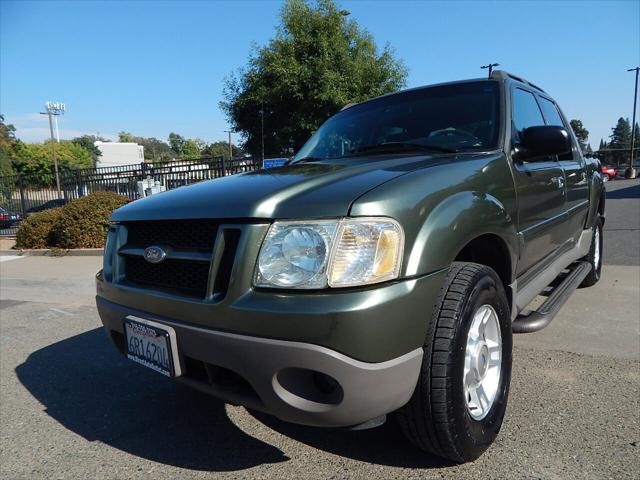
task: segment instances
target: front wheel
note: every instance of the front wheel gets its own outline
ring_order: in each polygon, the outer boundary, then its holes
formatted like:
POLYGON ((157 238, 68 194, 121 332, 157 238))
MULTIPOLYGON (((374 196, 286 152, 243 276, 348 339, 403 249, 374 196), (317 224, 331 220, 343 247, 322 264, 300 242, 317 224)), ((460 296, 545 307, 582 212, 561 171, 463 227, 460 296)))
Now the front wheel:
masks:
POLYGON ((591 264, 591 270, 579 287, 589 287, 594 285, 599 281, 601 274, 603 246, 603 224, 602 217, 598 216, 593 227, 591 247, 587 256, 583 259, 591 264))
POLYGON ((459 463, 470 461, 479 457, 494 441, 501 427, 505 413, 511 376, 512 350, 512 339, 509 304, 501 281, 493 269, 486 266, 472 263, 453 262, 433 317, 429 320, 420 377, 411 400, 397 412, 398 423, 410 441, 423 450, 459 463))

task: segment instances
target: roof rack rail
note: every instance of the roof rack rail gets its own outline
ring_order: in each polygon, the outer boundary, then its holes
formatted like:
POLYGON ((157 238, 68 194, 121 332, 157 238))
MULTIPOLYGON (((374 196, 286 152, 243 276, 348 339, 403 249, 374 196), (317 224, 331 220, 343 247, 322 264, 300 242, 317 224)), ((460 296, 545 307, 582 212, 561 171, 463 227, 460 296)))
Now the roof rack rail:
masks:
POLYGON ((515 75, 510 73, 503 70, 494 70, 492 73, 491 78, 501 79, 503 80, 508 78, 512 79, 529 86, 543 93, 547 93, 543 89, 521 77, 515 75))

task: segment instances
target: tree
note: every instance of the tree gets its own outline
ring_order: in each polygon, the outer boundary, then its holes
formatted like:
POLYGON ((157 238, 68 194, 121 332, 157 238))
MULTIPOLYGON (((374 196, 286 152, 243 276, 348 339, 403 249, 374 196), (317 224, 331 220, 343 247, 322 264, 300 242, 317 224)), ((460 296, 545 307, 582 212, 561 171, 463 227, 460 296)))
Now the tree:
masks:
POLYGON ((608 150, 608 143, 602 139, 601 138, 598 149, 596 153, 597 158, 599 158, 601 162, 601 163, 606 164, 610 163, 609 160, 610 152, 606 151, 608 150))
POLYGON ((168 144, 156 138, 151 137, 149 138, 136 136, 128 132, 121 131, 118 135, 120 142, 127 142, 136 143, 144 147, 144 156, 145 160, 150 160, 154 162, 165 162, 170 161, 175 158, 176 154, 168 144))
POLYGON ((135 137, 131 133, 123 131, 122 131, 118 133, 119 140, 118 141, 122 143, 130 143, 135 142, 135 137))
POLYGON ((15 174, 10 158, 11 157, 10 153, 15 143, 20 141, 15 139, 15 127, 11 124, 5 124, 4 120, 4 116, 0 113, 0 176, 6 176, 15 174))
POLYGON ((151 138, 138 137, 134 137, 138 143, 144 147, 144 158, 156 162, 167 162, 175 159, 175 153, 167 143, 156 138, 150 137, 151 138))
MULTIPOLYGON (((16 172, 23 174, 30 179, 34 179, 35 184, 47 185, 53 183, 54 175, 53 163, 51 157, 51 140, 41 144, 29 144, 21 143, 13 147, 11 152, 12 158, 12 165, 16 172)), ((92 156, 90 152, 82 146, 70 141, 61 141, 55 144, 59 170, 61 172, 83 168, 90 168, 94 165, 92 156)))
POLYGON ((71 140, 75 144, 81 146, 90 152, 92 159, 94 168, 97 165, 99 158, 102 154, 101 150, 94 143, 98 141, 105 142, 109 141, 101 137, 93 135, 82 135, 84 136, 77 137, 71 140))
POLYGON ((629 120, 624 118, 620 117, 610 136, 610 141, 608 145, 608 149, 612 150, 609 155, 611 162, 619 165, 627 162, 629 157, 629 152, 631 141, 631 129, 629 120))
POLYGON ((185 138, 178 134, 171 132, 168 137, 168 141, 171 148, 179 157, 182 153, 183 146, 185 142, 185 138))
POLYGON ((186 159, 198 159, 201 155, 200 149, 198 143, 193 139, 188 139, 183 142, 181 153, 181 158, 186 159))
POLYGON ((585 153, 586 151, 589 132, 583 125, 581 120, 574 119, 569 122, 573 130, 577 139, 582 152, 585 153))
MULTIPOLYGON (((222 157, 226 160, 230 159, 229 158, 229 143, 225 141, 220 141, 212 143, 203 151, 212 157, 222 157)), ((232 144, 232 149, 233 157, 236 158, 242 156, 244 152, 239 148, 235 145, 232 144)))
POLYGON ((8 148, 14 143, 15 139, 15 127, 11 124, 5 124, 4 119, 4 115, 0 114, 0 148, 8 148))
POLYGON ((584 151, 585 156, 589 157, 593 157, 594 155, 594 153, 590 143, 588 143, 585 150, 584 151))
POLYGON ((244 147, 255 156, 261 152, 262 126, 261 117, 264 116, 264 137, 265 153, 278 154, 299 148, 322 123, 346 104, 396 91, 405 85, 407 70, 388 45, 379 51, 371 34, 358 26, 357 21, 346 18, 332 0, 318 0, 312 5, 306 0, 287 0, 280 13, 280 24, 277 28, 275 37, 264 47, 254 49, 244 70, 228 78, 223 89, 224 100, 220 105, 234 130, 240 132, 244 140, 244 147))

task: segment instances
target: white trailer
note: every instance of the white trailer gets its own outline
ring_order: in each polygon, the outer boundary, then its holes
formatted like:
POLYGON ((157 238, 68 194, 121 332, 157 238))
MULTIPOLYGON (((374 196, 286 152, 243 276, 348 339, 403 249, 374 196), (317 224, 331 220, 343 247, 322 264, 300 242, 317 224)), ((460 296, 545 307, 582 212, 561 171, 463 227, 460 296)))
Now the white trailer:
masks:
POLYGON ((95 146, 101 151, 101 155, 98 159, 98 167, 110 167, 135 164, 144 162, 144 146, 131 142, 108 142, 96 141, 95 146))

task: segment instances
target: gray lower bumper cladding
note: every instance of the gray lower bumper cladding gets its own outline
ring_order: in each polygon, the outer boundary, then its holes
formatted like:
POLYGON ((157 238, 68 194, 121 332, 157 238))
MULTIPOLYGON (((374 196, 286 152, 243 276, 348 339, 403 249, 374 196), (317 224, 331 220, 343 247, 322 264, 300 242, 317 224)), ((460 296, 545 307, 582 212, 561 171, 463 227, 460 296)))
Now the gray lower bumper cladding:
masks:
POLYGON ((379 363, 366 363, 321 346, 306 343, 254 337, 200 328, 117 305, 98 296, 97 305, 105 329, 120 351, 124 353, 123 321, 126 316, 133 315, 174 327, 177 337, 179 362, 184 375, 177 379, 226 401, 271 414, 283 420, 306 425, 340 427, 357 425, 395 410, 408 402, 416 385, 424 352, 419 348, 393 359, 379 363))

